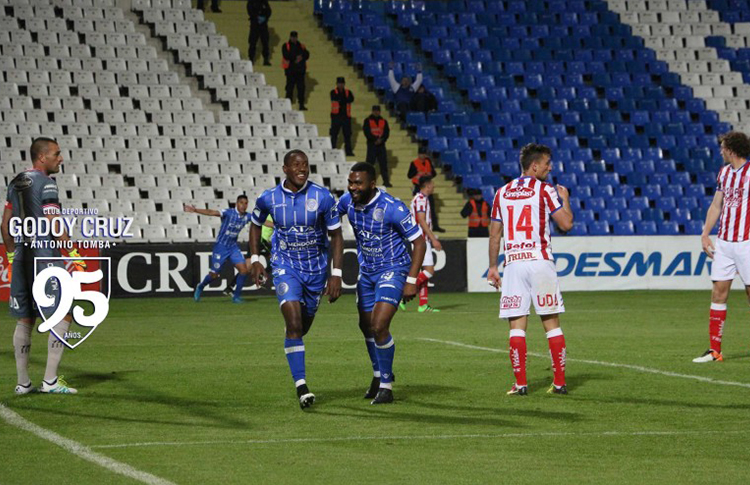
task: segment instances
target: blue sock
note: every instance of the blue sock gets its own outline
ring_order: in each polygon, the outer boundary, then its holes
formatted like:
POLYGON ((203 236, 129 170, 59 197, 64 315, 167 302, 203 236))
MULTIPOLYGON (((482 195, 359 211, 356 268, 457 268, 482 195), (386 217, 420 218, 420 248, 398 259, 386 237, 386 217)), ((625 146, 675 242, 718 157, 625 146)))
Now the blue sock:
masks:
POLYGON ((236 284, 233 296, 238 299, 241 295, 242 290, 248 275, 246 274, 239 274, 236 281, 236 284))
POLYGON ((395 352, 395 343, 392 336, 390 334, 384 343, 380 344, 376 344, 376 350, 378 365, 381 375, 380 380, 382 388, 385 383, 389 387, 392 380, 392 369, 395 352))
POLYGON ((305 350, 303 341, 301 338, 297 339, 292 339, 286 338, 284 342, 285 352, 291 373, 296 386, 299 381, 305 379, 305 350))
POLYGON ((198 286, 201 290, 211 283, 212 279, 210 273, 207 275, 206 275, 202 281, 198 286))
POLYGON ((376 347, 374 338, 365 338, 367 349, 372 365, 374 376, 380 378, 380 372, 378 364, 378 360, 376 351, 376 347))

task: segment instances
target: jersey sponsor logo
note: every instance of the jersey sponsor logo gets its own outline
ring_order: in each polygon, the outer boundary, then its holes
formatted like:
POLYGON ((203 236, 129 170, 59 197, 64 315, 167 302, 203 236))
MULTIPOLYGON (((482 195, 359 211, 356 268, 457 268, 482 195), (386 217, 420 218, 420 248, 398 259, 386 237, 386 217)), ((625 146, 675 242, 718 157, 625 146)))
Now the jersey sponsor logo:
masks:
POLYGON ((724 202, 725 206, 730 207, 736 207, 741 205, 743 198, 744 192, 744 188, 726 188, 724 191, 724 202))
POLYGON ((381 208, 376 208, 373 212, 373 219, 378 222, 382 222, 384 219, 385 215, 385 211, 381 208))
POLYGON ((261 214, 261 210, 259 207, 255 207, 253 211, 253 216, 257 219, 259 218, 261 214))
POLYGON ((383 236, 378 234, 363 230, 358 230, 358 234, 362 239, 369 240, 373 240, 378 241, 382 240, 383 236))
POLYGON ((509 200, 519 200, 531 198, 535 195, 535 190, 525 187, 517 187, 506 190, 502 197, 509 200))
POLYGON ((306 203, 306 207, 308 211, 313 212, 317 210, 318 208, 318 201, 315 199, 308 199, 306 203))
POLYGON ((295 226, 291 226, 287 228, 287 232, 298 234, 310 234, 315 233, 315 229, 313 226, 301 225, 297 225, 295 226))
POLYGON ((289 288, 288 284, 284 282, 281 282, 277 287, 277 293, 280 297, 284 295, 288 292, 289 288))
POLYGON ((281 239, 279 241, 279 247, 282 251, 287 249, 287 243, 285 240, 281 239))
POLYGON ((516 309, 520 308, 522 300, 521 296, 515 295, 517 296, 503 296, 501 299, 501 309, 516 309))
POLYGON ((518 250, 531 250, 536 249, 536 242, 531 242, 525 241, 527 242, 514 243, 508 242, 505 246, 505 251, 518 250))
POLYGON ((511 253, 507 255, 506 260, 506 264, 516 261, 528 260, 532 260, 536 259, 535 254, 531 252, 520 252, 518 253, 511 253))
POLYGON ((33 179, 25 175, 24 176, 17 178, 13 185, 16 190, 24 190, 30 188, 33 184, 33 179))
POLYGON ((413 216, 410 214, 400 221, 400 224, 404 230, 408 230, 414 227, 415 225, 413 216))

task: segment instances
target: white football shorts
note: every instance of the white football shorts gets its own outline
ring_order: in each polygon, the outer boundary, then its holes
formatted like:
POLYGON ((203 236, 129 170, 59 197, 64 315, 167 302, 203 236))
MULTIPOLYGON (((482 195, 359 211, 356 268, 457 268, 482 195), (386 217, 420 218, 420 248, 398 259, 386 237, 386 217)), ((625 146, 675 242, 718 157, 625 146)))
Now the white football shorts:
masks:
POLYGON ((738 242, 729 242, 717 238, 715 242, 715 251, 711 268, 711 281, 728 281, 733 280, 738 272, 745 286, 750 285, 750 241, 738 242))
POLYGON ((422 266, 434 266, 434 261, 433 248, 430 241, 426 238, 425 237, 426 246, 426 250, 425 255, 422 266))
POLYGON ((537 315, 546 315, 560 313, 564 313, 565 309, 554 262, 549 260, 537 260, 513 263, 505 267, 502 280, 500 308, 500 318, 509 318, 529 315, 532 301, 537 315))

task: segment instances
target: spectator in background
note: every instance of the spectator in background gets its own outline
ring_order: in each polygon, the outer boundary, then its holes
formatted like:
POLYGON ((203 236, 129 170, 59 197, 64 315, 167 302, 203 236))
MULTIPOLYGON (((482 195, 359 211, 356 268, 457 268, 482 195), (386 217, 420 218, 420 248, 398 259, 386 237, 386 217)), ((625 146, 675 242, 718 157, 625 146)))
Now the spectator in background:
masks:
POLYGON ((249 61, 255 62, 257 41, 260 40, 262 47, 263 65, 270 66, 269 35, 268 22, 272 13, 268 0, 248 0, 247 5, 247 10, 250 21, 249 46, 248 53, 249 61))
POLYGON ((354 98, 353 94, 349 90, 345 88, 345 81, 344 77, 338 77, 336 88, 330 92, 331 106, 331 121, 330 134, 332 147, 337 149, 337 141, 339 130, 343 132, 345 151, 347 156, 354 156, 351 139, 352 134, 351 125, 351 109, 354 98))
POLYGON ((367 149, 366 162, 374 166, 377 160, 379 167, 384 187, 392 187, 389 180, 386 146, 385 145, 390 133, 388 122, 380 116, 381 110, 379 105, 373 105, 371 115, 365 119, 363 126, 363 131, 367 140, 367 149))
MULTIPOLYGON (((222 13, 218 5, 218 0, 211 0, 211 11, 214 13, 222 13)), ((205 7, 204 2, 204 0, 197 0, 197 9, 203 11, 205 7)))
POLYGON ((410 78, 406 76, 402 77, 400 85, 396 80, 393 68, 393 62, 389 66, 388 77, 389 83, 393 93, 395 94, 395 105, 401 119, 405 118, 407 112, 409 111, 412 98, 422 84, 423 77, 421 70, 421 65, 417 65, 418 73, 413 83, 410 78))
POLYGON ((303 44, 298 41, 298 32, 292 31, 288 42, 282 48, 282 68, 284 69, 286 77, 286 97, 293 102, 293 92, 296 85, 299 105, 299 110, 306 111, 305 102, 305 85, 306 63, 310 55, 303 44))
POLYGON ((490 206, 484 199, 481 190, 475 189, 468 189, 469 200, 463 208, 460 213, 463 218, 469 217, 468 226, 468 237, 489 237, 490 210, 490 206))
MULTIPOLYGON (((419 193, 419 179, 424 176, 428 176, 434 178, 437 174, 433 164, 427 153, 426 147, 419 147, 418 152, 418 157, 412 161, 408 170, 407 176, 413 184, 413 194, 419 193)), ((431 211, 431 219, 433 222, 432 227, 435 232, 445 232, 445 230, 439 227, 435 203, 432 190, 428 195, 429 203, 431 211)))
POLYGON ((438 104, 435 95, 427 90, 424 85, 420 85, 415 93, 412 97, 410 104, 410 112, 421 112, 425 113, 435 111, 438 109, 438 104))

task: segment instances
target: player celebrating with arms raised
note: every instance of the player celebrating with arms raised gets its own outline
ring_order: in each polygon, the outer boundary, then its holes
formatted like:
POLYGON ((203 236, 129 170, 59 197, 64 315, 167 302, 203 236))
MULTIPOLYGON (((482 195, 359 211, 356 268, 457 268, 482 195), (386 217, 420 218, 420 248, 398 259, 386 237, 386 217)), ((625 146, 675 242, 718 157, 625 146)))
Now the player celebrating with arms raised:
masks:
POLYGON ((248 268, 237 241, 239 234, 243 228, 250 220, 250 216, 247 212, 248 200, 247 195, 240 195, 236 200, 235 209, 228 208, 221 211, 197 208, 191 205, 184 205, 184 212, 195 213, 202 215, 220 217, 222 221, 217 239, 212 252, 209 274, 197 286, 194 292, 194 300, 198 302, 205 287, 219 277, 219 272, 226 261, 230 260, 240 273, 237 279, 232 301, 236 303, 242 303, 241 292, 248 274, 248 268))
POLYGON ((253 214, 250 235, 251 265, 253 279, 259 287, 265 284, 266 272, 260 260, 262 226, 270 213, 275 226, 272 242, 270 263, 279 304, 286 326, 285 351, 301 408, 306 408, 314 403, 315 397, 309 390, 306 383, 304 335, 308 332, 313 322, 323 292, 329 296, 329 302, 333 302, 340 296, 342 283, 343 239, 339 215, 335 207, 335 199, 328 189, 309 182, 309 165, 307 156, 301 150, 292 150, 285 155, 283 168, 286 178, 282 183, 258 196, 253 214), (326 285, 329 242, 326 232, 331 239, 333 266, 326 285))
POLYGON ((721 154, 725 164, 719 172, 716 191, 711 205, 708 210, 701 239, 703 249, 713 260, 711 268, 711 278, 713 285, 710 310, 709 331, 710 348, 701 356, 692 360, 696 363, 703 363, 723 360, 721 349, 723 330, 727 312, 727 302, 732 282, 738 272, 745 286, 746 292, 750 299, 750 199, 749 188, 750 164, 747 160, 750 155, 750 140, 745 134, 738 132, 729 132, 720 138, 721 154), (709 235, 720 217, 718 237, 714 248, 709 235))
POLYGON ((374 166, 360 161, 352 166, 348 181, 348 193, 343 195, 338 203, 338 214, 347 216, 356 236, 360 272, 357 290, 360 329, 364 335, 374 374, 370 388, 364 398, 374 398, 370 404, 393 403, 392 383, 393 379, 392 369, 395 352, 395 344, 389 330, 391 321, 402 298, 407 301, 417 295, 416 279, 424 259, 426 247, 422 232, 405 204, 376 188, 376 175, 374 166), (406 239, 414 244, 413 255, 409 255, 406 239))
POLYGON ((569 202, 569 193, 565 187, 557 185, 557 189, 545 182, 552 169, 550 149, 543 145, 530 143, 523 147, 520 158, 522 175, 499 189, 494 198, 490 227, 489 260, 488 282, 497 288, 502 286, 497 264, 502 235, 505 240, 505 267, 500 308, 500 318, 508 318, 510 326, 510 358, 516 381, 508 395, 527 395, 526 364, 527 351, 526 342, 527 321, 532 301, 536 312, 541 318, 548 340, 555 379, 548 393, 567 394, 565 382, 565 340, 559 322, 559 314, 565 311, 552 253, 548 216, 550 216, 562 231, 568 232, 573 226, 573 215, 569 202))

